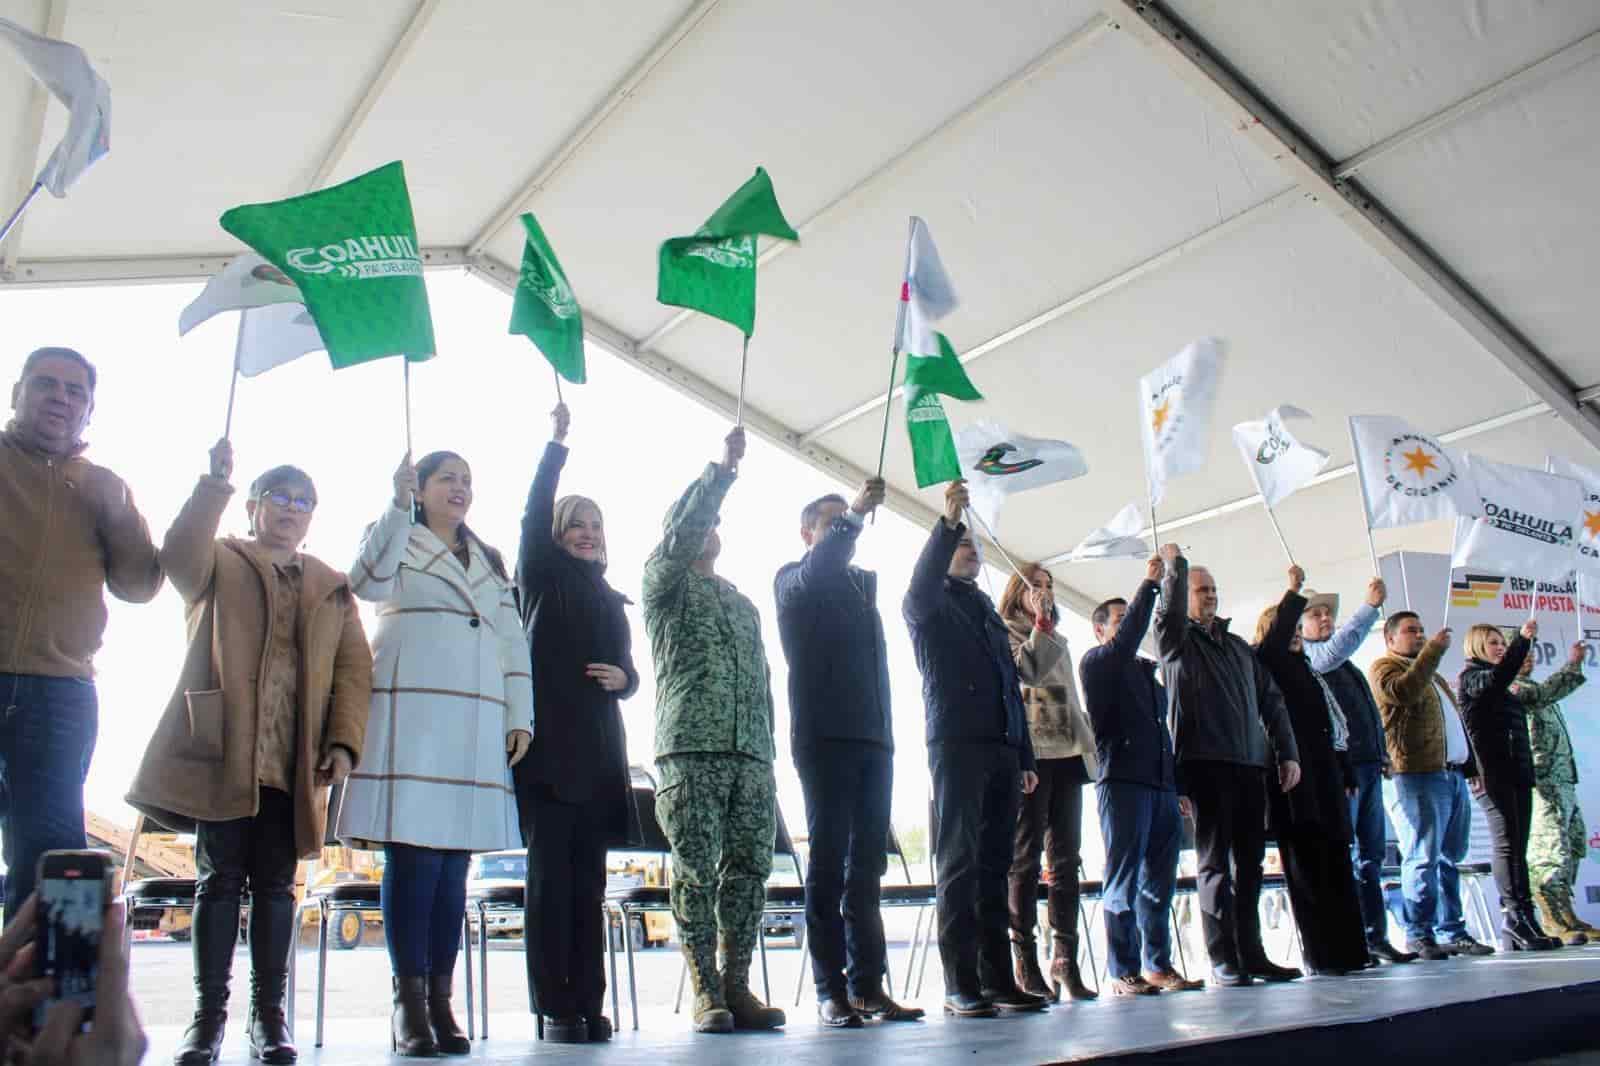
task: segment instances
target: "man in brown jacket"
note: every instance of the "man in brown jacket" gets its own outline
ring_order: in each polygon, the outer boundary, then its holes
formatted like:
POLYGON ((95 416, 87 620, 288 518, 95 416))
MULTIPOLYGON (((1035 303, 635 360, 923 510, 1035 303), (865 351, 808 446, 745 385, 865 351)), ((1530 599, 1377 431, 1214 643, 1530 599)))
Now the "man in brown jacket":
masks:
POLYGON ((252 992, 249 1039, 253 1057, 274 1065, 296 1060, 285 1020, 284 995, 293 924, 296 860, 317 855, 325 837, 329 786, 341 783, 361 756, 371 691, 372 659, 346 575, 299 551, 316 505, 315 490, 308 476, 294 467, 276 467, 252 483, 246 506, 252 538, 215 537, 231 495, 232 448, 223 440, 212 451, 210 468, 168 532, 161 549, 162 564, 186 603, 189 642, 179 683, 158 725, 127 799, 130 804, 176 832, 196 832, 197 891, 192 934, 198 1009, 174 1060, 181 1066, 210 1066, 221 1044, 243 889, 249 885, 252 992))
POLYGON ((1451 631, 1446 627, 1429 639, 1417 614, 1404 610, 1389 616, 1383 629, 1388 653, 1372 662, 1368 674, 1381 717, 1393 776, 1386 802, 1402 851, 1402 891, 1409 950, 1428 960, 1445 959, 1451 954, 1482 955, 1493 952, 1467 934, 1460 897, 1457 865, 1465 859, 1469 845, 1472 789, 1479 787, 1472 753, 1452 692, 1436 671, 1451 642, 1451 631))
POLYGON ((85 848, 83 785, 95 744, 98 710, 92 659, 101 642, 107 618, 104 590, 127 602, 149 602, 160 588, 162 576, 154 545, 124 483, 111 472, 84 459, 82 435, 93 409, 96 371, 80 353, 66 348, 41 348, 28 355, 12 394, 13 418, 0 435, 0 828, 8 870, 5 909, 8 922, 33 891, 37 860, 45 850, 85 848))

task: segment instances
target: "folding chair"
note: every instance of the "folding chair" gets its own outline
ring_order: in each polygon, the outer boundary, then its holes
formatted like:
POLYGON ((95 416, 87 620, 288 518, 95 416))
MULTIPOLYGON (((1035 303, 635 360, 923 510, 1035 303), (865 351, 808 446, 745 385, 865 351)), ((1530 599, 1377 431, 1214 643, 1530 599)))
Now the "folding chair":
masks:
POLYGON ((621 1020, 615 949, 609 930, 610 918, 615 916, 620 924, 626 960, 633 1030, 639 1027, 635 957, 630 930, 635 916, 642 922, 646 914, 653 912, 671 912, 668 859, 670 847, 656 817, 655 806, 656 783, 653 777, 641 767, 631 767, 633 798, 644 840, 640 846, 624 849, 613 849, 613 853, 652 854, 657 855, 662 884, 657 886, 641 885, 608 889, 605 901, 608 928, 607 947, 614 1015, 619 1026, 621 1020))
MULTIPOLYGON (((136 878, 139 840, 147 821, 142 813, 135 818, 122 866, 122 883, 120 897, 126 908, 124 928, 122 932, 125 953, 131 942, 137 912, 143 910, 163 911, 170 909, 192 912, 195 903, 197 884, 196 879, 162 877, 136 878)), ((249 906, 247 898, 241 901, 244 906, 249 906)))

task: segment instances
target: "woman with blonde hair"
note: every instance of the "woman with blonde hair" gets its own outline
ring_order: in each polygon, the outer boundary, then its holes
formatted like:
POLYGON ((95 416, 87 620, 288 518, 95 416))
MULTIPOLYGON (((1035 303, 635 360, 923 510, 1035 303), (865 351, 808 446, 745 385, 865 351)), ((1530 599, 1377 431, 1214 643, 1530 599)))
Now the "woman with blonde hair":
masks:
POLYGON ((1016 982, 1025 992, 1058 1000, 1064 987, 1072 1000, 1092 1000, 1097 995, 1083 983, 1077 964, 1079 891, 1083 787, 1097 776, 1094 737, 1075 687, 1074 670, 1066 639, 1056 631, 1059 614, 1049 570, 1037 564, 1026 564, 1009 579, 997 610, 1007 626, 1012 654, 1017 665, 1030 736, 1037 761, 1038 785, 1031 794, 1024 794, 1016 828, 1009 880, 1009 907, 1016 982), (1048 985, 1038 965, 1035 935, 1042 849, 1049 857, 1050 872, 1047 912, 1054 942, 1048 985))
POLYGON ((561 403, 552 412, 553 433, 531 487, 523 520, 517 577, 523 626, 531 643, 540 726, 537 742, 515 775, 521 825, 528 850, 525 937, 531 1006, 541 1017, 544 1039, 554 1042, 604 1041, 610 1038, 613 1024, 603 1015, 606 859, 608 847, 643 843, 632 795, 620 702, 638 690, 625 597, 607 584, 605 531, 599 506, 585 496, 556 497, 570 423, 569 410, 561 403))
POLYGON ((1491 863, 1502 906, 1502 949, 1507 950, 1549 950, 1560 946, 1560 941, 1544 935, 1534 914, 1527 857, 1535 776, 1525 709, 1512 687, 1537 635, 1538 623, 1530 617, 1509 644, 1499 627, 1480 623, 1469 628, 1465 643, 1466 662, 1458 680, 1460 709, 1480 774, 1481 789, 1476 796, 1486 815, 1493 842, 1491 863))

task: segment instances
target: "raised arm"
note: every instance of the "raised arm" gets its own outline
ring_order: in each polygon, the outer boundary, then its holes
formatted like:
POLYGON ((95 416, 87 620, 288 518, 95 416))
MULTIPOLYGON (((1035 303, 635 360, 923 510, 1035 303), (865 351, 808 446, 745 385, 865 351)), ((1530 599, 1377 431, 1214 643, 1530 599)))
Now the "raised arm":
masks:
POLYGON ((1541 682, 1534 681, 1531 677, 1520 678, 1513 683, 1512 690, 1528 710, 1545 707, 1560 702, 1583 684, 1586 679, 1582 671, 1583 658, 1585 654, 1584 645, 1580 642, 1573 645, 1567 662, 1541 682))
POLYGON ((1181 657, 1189 623, 1187 615, 1188 583, 1188 561, 1180 553, 1167 559, 1166 572, 1161 584, 1162 606, 1154 618, 1159 652, 1164 662, 1172 662, 1181 657))
POLYGON ((776 605, 779 610, 785 610, 800 602, 810 593, 847 579, 848 570, 862 526, 862 518, 848 510, 832 521, 828 535, 809 549, 799 564, 785 567, 776 576, 774 589, 776 605))
POLYGON ((365 530, 357 559, 348 572, 351 587, 356 596, 370 602, 384 602, 393 598, 398 588, 399 571, 408 546, 413 519, 412 505, 417 489, 416 473, 408 452, 393 475, 393 498, 378 519, 365 530))
POLYGON ((1369 679, 1382 704, 1413 705, 1421 699, 1433 682, 1438 666, 1450 643, 1450 632, 1447 628, 1435 634, 1424 646, 1421 652, 1407 664, 1397 656, 1386 656, 1375 661, 1369 671, 1369 679))
POLYGON ((908 623, 918 624, 935 614, 942 603, 945 578, 951 562, 967 530, 960 518, 969 503, 969 493, 964 481, 956 480, 946 485, 944 513, 935 524, 914 568, 910 584, 903 601, 903 614, 908 623))
POLYGON ((692 565, 702 552, 706 536, 717 520, 721 504, 737 474, 718 464, 710 462, 703 472, 682 494, 667 520, 663 539, 645 563, 642 585, 643 605, 647 611, 658 609, 679 593, 692 565))
POLYGON ((1289 588, 1280 600, 1275 618, 1260 646, 1260 654, 1269 659, 1289 656, 1291 642, 1296 634, 1299 621, 1308 602, 1295 588, 1289 588))
POLYGON ((1337 668, 1345 662, 1358 650, 1379 617, 1379 608, 1363 602, 1327 641, 1306 644, 1306 651, 1313 669, 1320 674, 1326 674, 1337 668))
POLYGON ((557 438, 547 444, 529 491, 522 520, 516 575, 517 584, 522 594, 523 603, 531 610, 533 586, 538 585, 538 576, 560 549, 553 534, 554 503, 562 469, 570 450, 557 438))

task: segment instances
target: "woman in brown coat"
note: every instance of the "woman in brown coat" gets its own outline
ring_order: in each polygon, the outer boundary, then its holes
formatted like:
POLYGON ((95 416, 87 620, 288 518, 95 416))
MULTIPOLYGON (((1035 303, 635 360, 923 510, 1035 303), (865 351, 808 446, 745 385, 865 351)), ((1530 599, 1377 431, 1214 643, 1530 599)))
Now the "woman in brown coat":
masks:
POLYGON ((1083 786, 1097 777, 1093 733, 1075 687, 1074 669, 1065 638, 1055 631, 1059 618, 1050 571, 1035 564, 1021 567, 1029 582, 1013 573, 997 608, 1008 629, 1013 657, 1016 662, 1039 779, 1035 791, 1022 797, 1009 878, 1009 909, 1017 985, 1028 992, 1056 1000, 1064 989, 1073 1000, 1095 999, 1097 995, 1083 983, 1077 967, 1079 884, 1083 786), (1047 908, 1054 944, 1048 987, 1038 965, 1035 932, 1042 851, 1049 856, 1051 872, 1047 908))
POLYGON ((345 574, 300 551, 317 501, 311 479, 294 467, 276 467, 252 483, 245 508, 251 523, 250 539, 215 536, 231 495, 232 450, 226 439, 212 449, 210 467, 167 534, 159 555, 164 571, 185 600, 189 642, 180 681, 153 736, 127 799, 130 804, 173 832, 195 832, 198 881, 192 928, 197 1012, 174 1059, 178 1066, 204 1066, 219 1057, 243 890, 249 886, 252 995, 249 1035, 252 1056, 272 1065, 296 1061, 283 1009, 293 919, 295 864, 318 853, 324 839, 329 787, 342 781, 361 755, 371 688, 372 658, 345 574))

